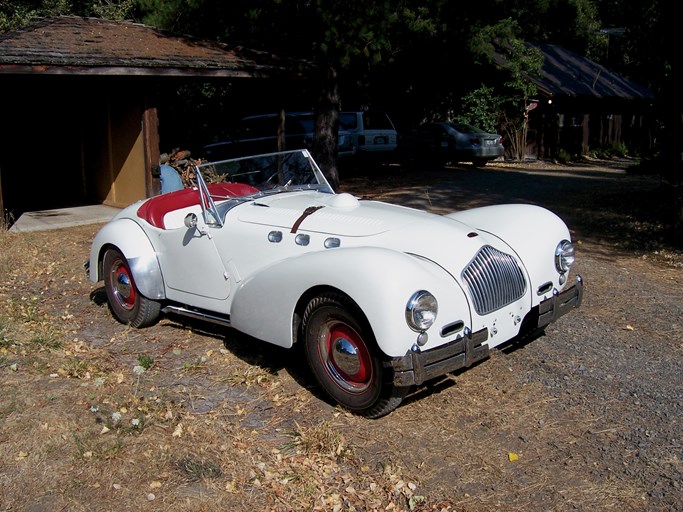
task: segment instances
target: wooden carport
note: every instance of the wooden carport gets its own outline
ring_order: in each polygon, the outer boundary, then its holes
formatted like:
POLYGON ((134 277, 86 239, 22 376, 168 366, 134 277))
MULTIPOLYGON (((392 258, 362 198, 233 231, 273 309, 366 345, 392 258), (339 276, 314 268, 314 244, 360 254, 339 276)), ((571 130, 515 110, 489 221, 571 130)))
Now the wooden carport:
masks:
POLYGON ((0 82, 4 97, 3 122, 0 126, 0 212, 16 215, 29 210, 64 207, 98 203, 120 207, 158 193, 159 135, 155 90, 178 87, 178 80, 204 79, 268 83, 276 79, 287 81, 304 76, 299 64, 281 60, 269 54, 219 44, 161 31, 141 24, 80 17, 59 17, 40 20, 25 28, 0 35, 0 82))
POLYGON ((535 45, 544 58, 540 76, 530 77, 538 87, 539 99, 537 106, 529 115, 531 137, 527 149, 533 155, 542 159, 556 158, 561 149, 570 155, 585 155, 591 150, 625 146, 634 154, 651 151, 656 127, 654 104, 657 98, 653 91, 586 58, 556 45, 535 45))

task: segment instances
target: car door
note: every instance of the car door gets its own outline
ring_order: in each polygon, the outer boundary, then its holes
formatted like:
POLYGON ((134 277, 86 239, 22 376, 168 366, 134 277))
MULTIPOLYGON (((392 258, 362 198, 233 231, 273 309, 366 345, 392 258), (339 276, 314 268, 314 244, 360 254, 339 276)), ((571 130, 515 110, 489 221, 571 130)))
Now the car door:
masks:
MULTIPOLYGON (((228 298, 230 291, 230 279, 215 244, 215 237, 220 236, 221 227, 208 225, 198 216, 196 227, 181 227, 160 232, 159 239, 161 250, 157 251, 167 289, 167 296, 177 301, 183 296, 186 300, 179 301, 199 305, 195 302, 202 298, 222 301, 228 298), (198 297, 193 300, 187 300, 188 295, 198 297)), ((200 305, 209 309, 206 304, 200 305)))
POLYGON ((182 226, 160 231, 158 235, 157 256, 160 263, 166 288, 167 298, 199 307, 216 311, 223 311, 222 304, 230 295, 230 277, 216 244, 216 238, 223 236, 223 221, 203 179, 197 171, 197 204, 188 209, 182 226))

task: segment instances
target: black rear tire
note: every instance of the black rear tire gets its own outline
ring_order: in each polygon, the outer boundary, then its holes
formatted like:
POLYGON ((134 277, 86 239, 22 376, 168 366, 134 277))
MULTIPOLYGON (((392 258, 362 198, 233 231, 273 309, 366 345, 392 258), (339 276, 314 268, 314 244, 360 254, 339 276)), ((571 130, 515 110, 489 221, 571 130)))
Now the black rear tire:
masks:
POLYGON ((302 321, 302 331, 308 363, 319 384, 331 398, 343 407, 355 413, 371 418, 378 418, 387 414, 398 407, 409 388, 400 388, 393 385, 391 369, 383 365, 380 351, 365 317, 355 303, 340 293, 326 293, 311 300, 304 313, 302 321))
POLYGON ((115 318, 122 323, 138 328, 145 327, 152 325, 158 320, 160 313, 160 303, 147 298, 140 294, 135 284, 128 262, 118 249, 110 249, 105 252, 103 262, 104 284, 110 310, 115 318))

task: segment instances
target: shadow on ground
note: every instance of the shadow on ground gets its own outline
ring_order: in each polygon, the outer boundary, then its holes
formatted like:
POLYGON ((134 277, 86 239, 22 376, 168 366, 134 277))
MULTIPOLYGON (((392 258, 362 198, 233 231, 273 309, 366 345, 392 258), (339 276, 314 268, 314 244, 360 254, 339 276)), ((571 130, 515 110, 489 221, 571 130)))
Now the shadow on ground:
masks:
MULTIPOLYGON (((657 175, 641 175, 630 172, 634 162, 626 160, 602 162, 565 165, 530 162, 521 164, 509 163, 494 163, 481 168, 465 165, 434 169, 403 171, 397 166, 390 166, 343 178, 340 189, 364 198, 381 200, 440 213, 502 203, 522 203, 543 206, 557 213, 569 226, 575 239, 610 245, 614 249, 630 252, 665 251, 683 251, 681 190, 657 175)), ((530 226, 519 226, 524 229, 534 228, 530 226)))

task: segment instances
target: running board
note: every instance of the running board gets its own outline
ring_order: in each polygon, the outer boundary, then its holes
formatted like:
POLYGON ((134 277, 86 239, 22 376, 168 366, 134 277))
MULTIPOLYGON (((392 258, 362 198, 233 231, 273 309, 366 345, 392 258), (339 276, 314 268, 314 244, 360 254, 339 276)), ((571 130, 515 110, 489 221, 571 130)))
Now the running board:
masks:
POLYGON ((165 306, 162 310, 163 313, 172 313, 191 318, 210 322, 219 325, 229 327, 231 326, 229 316, 219 316, 177 306, 165 306))

